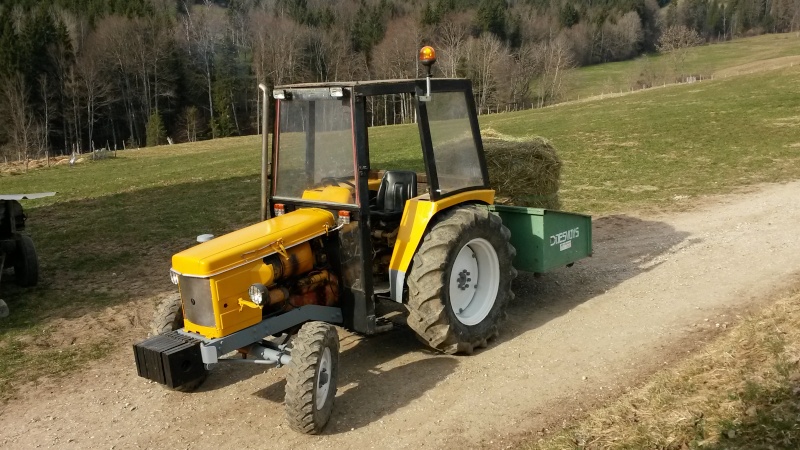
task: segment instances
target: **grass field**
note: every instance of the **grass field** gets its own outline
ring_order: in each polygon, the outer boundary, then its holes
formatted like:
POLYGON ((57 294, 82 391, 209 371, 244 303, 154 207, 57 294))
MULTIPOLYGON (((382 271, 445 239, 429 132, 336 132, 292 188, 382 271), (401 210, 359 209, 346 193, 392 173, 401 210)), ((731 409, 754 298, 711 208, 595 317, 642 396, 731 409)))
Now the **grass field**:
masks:
MULTIPOLYGON (((22 291, 5 282, 2 291, 12 310, 11 317, 0 323, 0 397, 8 397, 17 381, 77 368, 81 361, 106 355, 111 345, 92 335, 76 341, 64 342, 60 319, 92 318, 109 307, 139 308, 142 300, 172 289, 167 277, 171 254, 192 244, 196 235, 208 232, 218 235, 257 220, 259 200, 259 137, 255 136, 120 152, 118 158, 32 171, 26 174, 0 176, 0 192, 58 191, 58 196, 26 203, 30 227, 41 258, 43 279, 38 288, 22 291)), ((570 104, 538 110, 481 117, 481 125, 511 135, 537 134, 552 140, 564 162, 561 197, 565 209, 597 214, 637 210, 673 210, 692 207, 700 195, 730 192, 742 186, 800 177, 800 66, 688 85, 674 86, 611 99, 570 104)), ((416 125, 373 128, 370 137, 374 168, 421 167, 416 125)))
MULTIPOLYGON (((800 35, 795 33, 771 34, 692 48, 688 52, 686 59, 679 69, 682 74, 722 77, 739 72, 745 72, 761 70, 775 64, 787 64, 786 58, 800 55, 800 35)), ((612 93, 628 91, 644 70, 650 70, 675 75, 675 67, 668 55, 652 55, 634 60, 590 66, 577 69, 570 74, 565 99, 571 100, 612 93)))

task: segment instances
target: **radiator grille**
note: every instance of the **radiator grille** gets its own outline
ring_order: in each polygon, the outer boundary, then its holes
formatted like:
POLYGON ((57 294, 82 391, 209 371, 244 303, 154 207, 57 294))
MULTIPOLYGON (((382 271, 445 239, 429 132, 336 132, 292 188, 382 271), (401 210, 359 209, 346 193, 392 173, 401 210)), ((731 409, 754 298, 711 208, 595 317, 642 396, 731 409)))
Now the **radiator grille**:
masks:
POLYGON ((179 285, 186 319, 195 324, 208 327, 215 327, 215 320, 211 293, 210 280, 208 279, 180 276, 179 285))

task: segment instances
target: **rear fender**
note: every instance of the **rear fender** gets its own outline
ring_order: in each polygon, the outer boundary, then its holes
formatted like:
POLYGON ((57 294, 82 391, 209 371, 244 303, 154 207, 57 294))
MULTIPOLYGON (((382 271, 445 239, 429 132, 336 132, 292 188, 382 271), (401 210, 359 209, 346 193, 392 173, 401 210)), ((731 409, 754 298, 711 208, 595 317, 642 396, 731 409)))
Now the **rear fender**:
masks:
POLYGON ((430 200, 427 194, 416 197, 407 201, 405 205, 396 242, 389 266, 390 288, 391 298, 397 302, 403 302, 403 294, 406 276, 414 256, 429 226, 435 222, 435 217, 444 211, 455 206, 476 203, 490 205, 494 202, 495 190, 482 189, 463 192, 445 197, 435 202, 430 200))

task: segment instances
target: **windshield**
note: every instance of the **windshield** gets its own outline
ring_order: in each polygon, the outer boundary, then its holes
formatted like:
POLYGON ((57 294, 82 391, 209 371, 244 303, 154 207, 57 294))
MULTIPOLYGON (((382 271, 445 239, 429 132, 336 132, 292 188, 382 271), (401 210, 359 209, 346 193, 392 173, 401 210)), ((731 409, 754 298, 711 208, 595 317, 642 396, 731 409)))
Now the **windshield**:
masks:
MULTIPOLYGON (((346 186, 354 184, 355 173, 351 109, 349 99, 330 99, 301 100, 281 100, 279 107, 279 125, 275 190, 274 195, 281 197, 303 198, 308 190, 329 186, 346 186)), ((348 203, 353 202, 352 195, 348 203)))

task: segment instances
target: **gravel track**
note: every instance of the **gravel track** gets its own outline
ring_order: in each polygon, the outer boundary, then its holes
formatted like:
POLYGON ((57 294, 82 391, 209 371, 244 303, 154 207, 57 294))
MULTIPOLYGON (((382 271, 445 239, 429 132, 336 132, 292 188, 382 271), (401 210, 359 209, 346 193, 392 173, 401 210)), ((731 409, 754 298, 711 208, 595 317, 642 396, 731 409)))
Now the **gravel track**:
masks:
MULTIPOLYGON (((500 338, 473 356, 443 356, 425 350, 404 326, 368 340, 342 331, 340 386, 331 422, 321 436, 304 436, 289 430, 282 406, 285 369, 239 365, 216 367, 198 393, 184 394, 167 391, 136 376, 131 350, 126 344, 108 358, 64 379, 50 380, 26 388, 0 410, 0 448, 458 448, 479 446, 500 447, 558 424, 608 399, 697 347, 749 309, 757 307, 800 280, 800 183, 795 182, 707 200, 693 211, 669 215, 641 217, 620 215, 597 218, 594 223, 595 257, 538 278, 522 273, 513 285, 517 295, 500 338)), ((146 333, 139 325, 130 334, 131 343, 146 333)))

